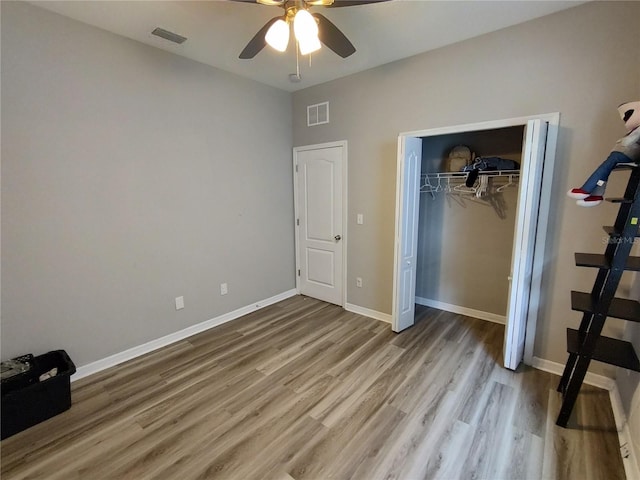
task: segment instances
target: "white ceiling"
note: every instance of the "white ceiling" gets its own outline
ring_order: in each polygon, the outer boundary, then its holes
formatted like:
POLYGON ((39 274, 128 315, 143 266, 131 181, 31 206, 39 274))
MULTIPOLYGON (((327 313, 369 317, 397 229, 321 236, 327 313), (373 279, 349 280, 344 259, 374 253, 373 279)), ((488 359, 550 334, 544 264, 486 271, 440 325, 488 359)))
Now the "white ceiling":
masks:
POLYGON ((302 82, 296 83, 289 82, 289 74, 296 71, 295 53, 291 46, 283 55, 267 47, 252 60, 241 60, 237 57, 246 44, 267 21, 284 11, 279 7, 219 0, 199 1, 47 1, 30 2, 41 7, 112 32, 287 91, 294 91, 344 76, 556 12, 584 3, 576 1, 525 1, 519 0, 497 1, 454 1, 396 0, 384 3, 342 8, 313 7, 312 11, 320 11, 343 31, 357 49, 356 53, 344 60, 325 47, 312 56, 310 67, 307 58, 301 59, 302 82), (157 26, 189 38, 183 45, 177 45, 149 34, 157 26))

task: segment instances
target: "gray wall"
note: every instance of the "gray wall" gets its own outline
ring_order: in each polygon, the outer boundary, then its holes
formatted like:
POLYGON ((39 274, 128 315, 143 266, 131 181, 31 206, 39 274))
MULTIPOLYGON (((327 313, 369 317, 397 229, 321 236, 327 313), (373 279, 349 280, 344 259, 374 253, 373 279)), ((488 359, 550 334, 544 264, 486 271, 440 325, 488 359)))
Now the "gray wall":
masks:
MULTIPOLYGON (((500 193, 495 189, 509 180, 505 178, 490 180, 490 189, 480 198, 467 194, 449 193, 421 193, 418 244, 416 296, 502 316, 506 315, 509 288, 508 278, 510 274, 518 191, 517 186, 507 188, 500 193)), ((521 162, 524 127, 512 127, 503 129, 425 137, 422 143, 422 172, 446 171, 449 151, 457 145, 466 145, 478 156, 490 157, 494 156, 521 162)))
POLYGON ((286 93, 91 27, 21 2, 2 2, 2 358, 64 347, 79 366, 294 288, 291 95, 286 93), (173 298, 183 294, 187 308, 176 312, 173 298), (228 282, 229 295, 220 297, 221 282, 228 282))
MULTIPOLYGON (((342 139, 349 140, 349 205, 348 302, 390 314, 391 310, 397 134, 402 132, 559 111, 561 118, 543 282, 542 305, 534 351, 535 356, 562 364, 566 361, 565 328, 578 326, 581 314, 570 310, 570 289, 590 291, 596 274, 574 266, 573 252, 602 252, 605 247, 601 225, 611 225, 618 209, 606 203, 595 209, 578 208, 564 193, 573 186, 580 186, 589 173, 606 157, 616 139, 626 133, 615 109, 620 103, 640 98, 640 56, 637 23, 640 13, 640 2, 591 2, 572 9, 342 79, 294 93, 294 145, 300 146, 342 139), (304 119, 306 105, 330 100, 331 124, 307 128, 304 119), (358 226, 355 221, 356 212, 364 212, 367 223, 358 226), (364 278, 364 288, 354 288, 357 276, 364 278)), ((640 433, 640 377, 619 369, 617 380, 633 437, 640 433)), ((626 174, 613 174, 607 191, 619 195, 626 181, 626 174)), ((625 321, 609 320, 604 334, 621 337, 625 328, 625 321)), ((626 335, 640 352, 640 329, 628 325, 626 335)), ((632 275, 625 273, 618 296, 629 296, 632 275)), ((593 362, 591 371, 613 375, 612 368, 593 362)))
MULTIPOLYGON (((604 249, 601 225, 611 224, 617 210, 615 205, 606 204, 594 209, 579 208, 564 195, 568 187, 580 185, 586 177, 606 156, 615 141, 626 132, 616 110, 619 103, 640 97, 640 52, 637 48, 638 40, 637 20, 640 16, 640 2, 592 2, 552 15, 294 93, 294 145, 299 146, 343 139, 349 140, 348 302, 385 313, 391 313, 397 134, 401 132, 560 111, 562 116, 553 189, 541 312, 535 345, 535 355, 559 363, 566 361, 565 327, 578 325, 580 314, 570 310, 570 289, 589 291, 596 274, 573 266, 574 251, 600 252, 604 249), (307 128, 305 121, 306 105, 330 100, 330 124, 307 128), (354 218, 357 212, 365 213, 365 225, 357 225, 354 218), (364 288, 355 288, 355 277, 363 277, 364 288)), ((626 175, 616 174, 609 187, 609 192, 618 193, 626 175)), ((622 326, 614 321, 606 333, 621 336, 622 326)), ((594 371, 604 372, 602 365, 594 365, 594 371)))

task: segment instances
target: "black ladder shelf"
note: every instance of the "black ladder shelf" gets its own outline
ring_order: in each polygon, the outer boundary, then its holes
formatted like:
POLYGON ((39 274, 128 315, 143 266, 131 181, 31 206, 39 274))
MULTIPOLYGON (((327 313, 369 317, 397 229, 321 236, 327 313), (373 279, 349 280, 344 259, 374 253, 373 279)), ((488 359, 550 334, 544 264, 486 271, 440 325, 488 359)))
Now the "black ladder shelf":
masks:
POLYGON ((563 395, 563 402, 556 424, 562 427, 566 427, 591 360, 595 360, 640 372, 640 362, 631 343, 607 337, 601 336, 606 318, 611 317, 640 323, 640 302, 614 297, 624 271, 640 271, 640 257, 633 257, 629 255, 635 239, 639 236, 640 216, 640 168, 636 166, 632 170, 624 197, 608 200, 621 205, 614 226, 603 228, 610 238, 604 254, 575 253, 576 266, 598 268, 598 273, 591 293, 571 291, 572 309, 584 313, 578 330, 567 329, 567 348, 569 355, 558 389, 563 395))

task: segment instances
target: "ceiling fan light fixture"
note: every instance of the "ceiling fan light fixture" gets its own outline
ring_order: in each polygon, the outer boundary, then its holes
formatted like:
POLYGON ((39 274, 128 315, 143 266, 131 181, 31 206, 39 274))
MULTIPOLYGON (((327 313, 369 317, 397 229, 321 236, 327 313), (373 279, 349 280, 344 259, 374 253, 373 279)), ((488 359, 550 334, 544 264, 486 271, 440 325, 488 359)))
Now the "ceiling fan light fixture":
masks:
POLYGON ((311 37, 297 42, 300 50, 300 55, 307 55, 316 51, 320 49, 321 45, 320 40, 316 37, 311 37))
POLYGON ((289 41, 290 30, 287 22, 283 19, 279 19, 270 27, 265 36, 265 41, 273 48, 278 51, 282 52, 286 51, 289 41))
POLYGON ((310 13, 306 10, 301 9, 295 14, 294 21, 294 32, 296 39, 300 42, 306 41, 307 39, 318 38, 318 27, 316 21, 310 13))
POLYGON ((298 42, 301 54, 306 55, 322 48, 318 37, 318 26, 315 19, 307 10, 301 9, 295 15, 293 23, 295 37, 298 42))
POLYGON ((328 6, 333 5, 334 1, 335 0, 305 0, 305 3, 310 6, 328 6))

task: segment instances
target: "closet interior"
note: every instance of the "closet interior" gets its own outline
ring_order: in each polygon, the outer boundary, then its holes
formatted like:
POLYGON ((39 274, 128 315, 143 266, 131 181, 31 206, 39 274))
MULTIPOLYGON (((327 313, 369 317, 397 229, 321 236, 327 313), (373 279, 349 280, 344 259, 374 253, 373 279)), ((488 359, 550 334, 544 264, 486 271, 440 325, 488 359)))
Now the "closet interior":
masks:
POLYGON ((509 295, 509 279, 511 268, 519 186, 520 166, 522 159, 525 126, 517 126, 488 130, 423 137, 422 147, 416 288, 416 303, 505 324, 509 295), (476 172, 460 172, 461 168, 474 171, 474 164, 476 172))

